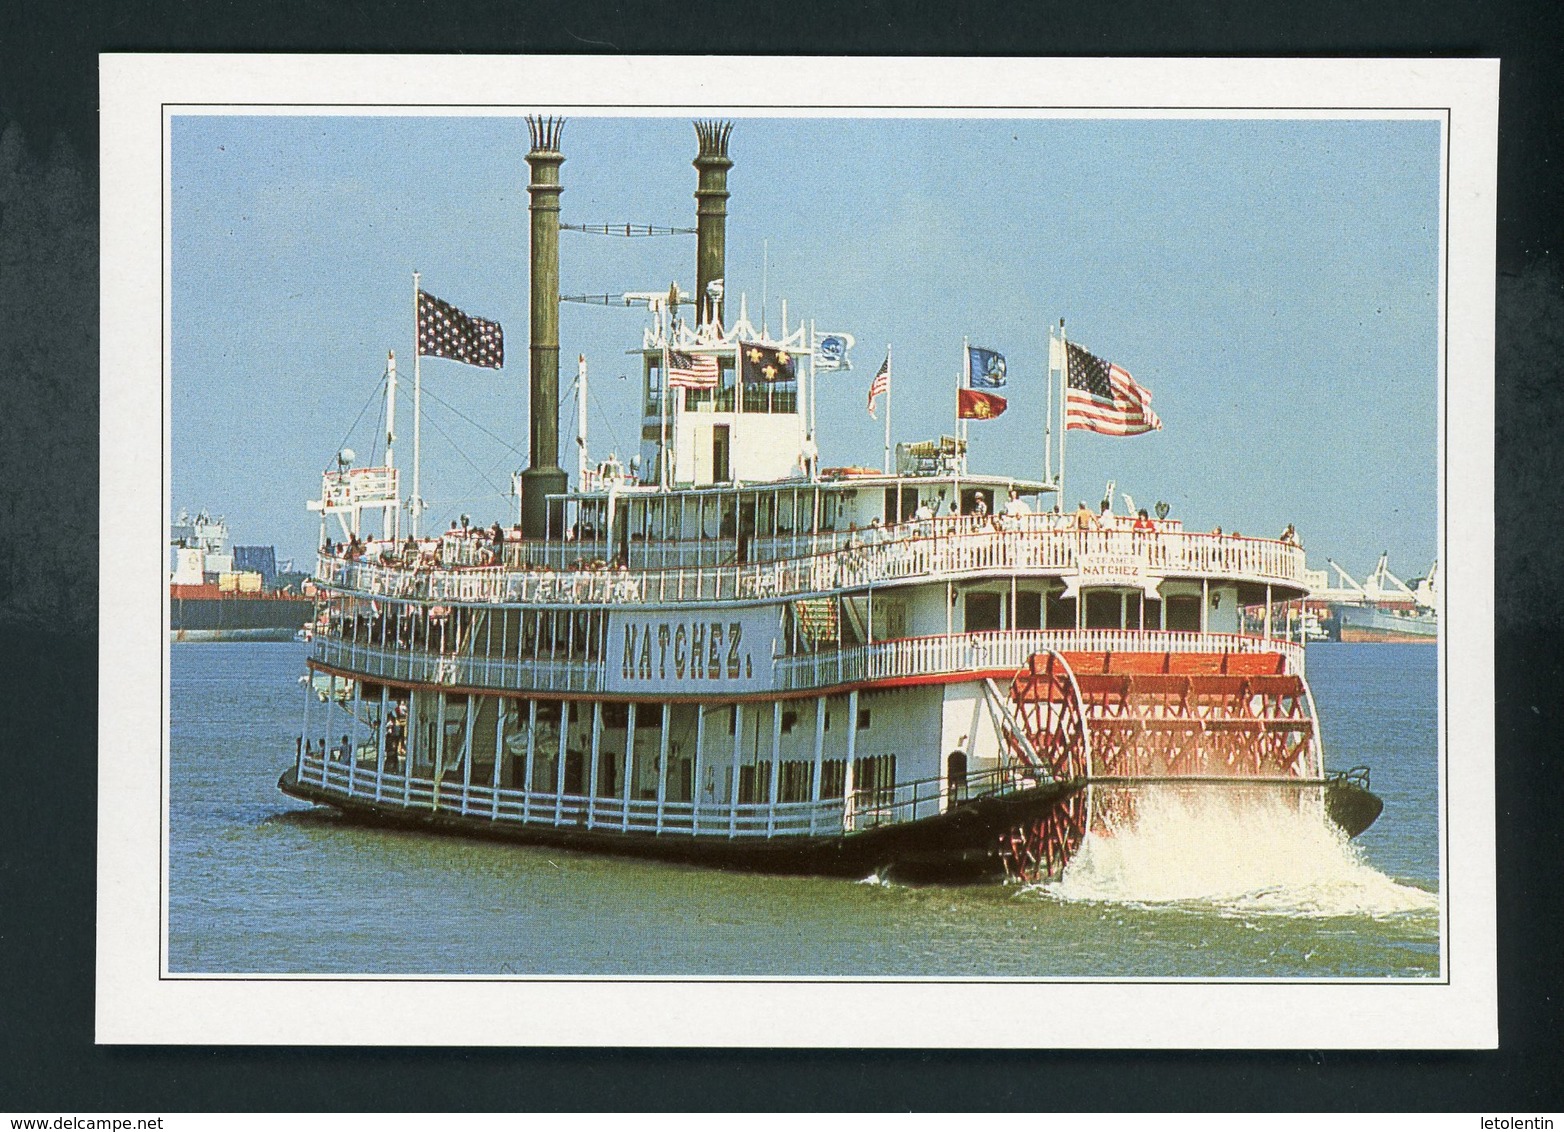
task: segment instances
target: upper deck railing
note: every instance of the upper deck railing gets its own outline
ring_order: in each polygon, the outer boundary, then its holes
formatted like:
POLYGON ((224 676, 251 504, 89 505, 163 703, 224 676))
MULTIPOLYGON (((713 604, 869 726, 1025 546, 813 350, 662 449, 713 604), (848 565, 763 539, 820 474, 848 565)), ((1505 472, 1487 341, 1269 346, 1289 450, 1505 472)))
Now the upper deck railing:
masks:
MULTIPOLYGON (((372 542, 356 557, 320 555, 316 578, 330 588, 367 595, 436 601, 533 605, 651 605, 749 601, 820 594, 878 585, 999 573, 1081 574, 1084 585, 1105 577, 1116 581, 1166 576, 1247 580, 1305 591, 1303 548, 1279 541, 1180 531, 1078 530, 1051 525, 1046 516, 1030 516, 1002 527, 961 517, 909 523, 890 528, 821 534, 825 549, 795 557, 712 566, 633 570, 579 562, 577 569, 558 569, 528 560, 534 544, 505 545, 500 566, 489 543, 472 537, 424 541, 414 553, 407 545, 372 542)), ((547 547, 551 558, 561 544, 547 547)))
MULTIPOLYGON (((1283 654, 1292 673, 1304 673, 1304 646, 1290 641, 1237 634, 1149 630, 1064 629, 996 631, 899 638, 842 649, 833 649, 771 659, 771 679, 746 688, 746 692, 793 692, 906 678, 1017 670, 1041 650, 1227 653, 1272 652, 1283 654)), ((522 693, 597 694, 609 687, 607 661, 452 654, 321 636, 314 641, 314 659, 332 668, 366 677, 434 685, 522 693)))

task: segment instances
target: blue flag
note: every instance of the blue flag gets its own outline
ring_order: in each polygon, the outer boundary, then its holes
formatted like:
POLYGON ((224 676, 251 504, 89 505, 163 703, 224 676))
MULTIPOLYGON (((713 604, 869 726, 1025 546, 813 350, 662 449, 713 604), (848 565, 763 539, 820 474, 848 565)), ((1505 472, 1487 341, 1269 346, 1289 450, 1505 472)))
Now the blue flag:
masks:
POLYGON ((1003 355, 991 350, 968 346, 968 365, 969 387, 976 389, 996 389, 1006 386, 1006 361, 1003 355))

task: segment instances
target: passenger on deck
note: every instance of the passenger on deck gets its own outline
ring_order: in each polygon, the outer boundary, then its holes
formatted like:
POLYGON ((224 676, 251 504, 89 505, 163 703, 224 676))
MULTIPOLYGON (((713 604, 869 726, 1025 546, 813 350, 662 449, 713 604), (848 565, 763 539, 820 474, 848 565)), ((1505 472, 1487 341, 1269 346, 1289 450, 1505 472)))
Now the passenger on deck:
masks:
POLYGON ((1020 496, 1017 489, 1012 488, 1009 493, 1009 497, 1005 507, 1005 513, 1012 517, 1020 519, 1031 515, 1031 508, 1020 496))
POLYGON ((1094 529, 1100 529, 1099 521, 1082 499, 1079 503, 1074 517, 1076 530, 1085 532, 1094 529))
POLYGON ((1156 528, 1154 523, 1149 517, 1148 512, 1144 509, 1139 509, 1131 529, 1134 534, 1141 537, 1145 537, 1155 533, 1156 528))
POLYGON ((1294 524, 1289 523, 1280 536, 1280 541, 1285 544, 1292 545, 1299 545, 1299 541, 1297 537, 1294 524))

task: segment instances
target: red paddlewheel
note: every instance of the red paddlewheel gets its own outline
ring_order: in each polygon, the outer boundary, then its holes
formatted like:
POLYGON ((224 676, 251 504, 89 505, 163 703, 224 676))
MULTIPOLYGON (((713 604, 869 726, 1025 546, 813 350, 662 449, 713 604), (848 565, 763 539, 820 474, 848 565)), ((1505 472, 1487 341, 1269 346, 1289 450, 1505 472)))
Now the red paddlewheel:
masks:
POLYGON ((1090 809, 1086 790, 1075 792, 1058 802, 1039 818, 1007 832, 1000 839, 1000 856, 1009 879, 1028 884, 1057 879, 1084 839, 1090 809))
POLYGON ((1054 779, 1082 778, 1087 772, 1085 722, 1074 676, 1060 654, 1048 652, 1034 655, 1013 679, 1009 695, 1012 706, 1030 744, 1030 749, 1006 736, 1011 755, 1020 763, 1045 770, 1054 779))
POLYGON ((1303 677, 1287 672, 1285 657, 1277 653, 1220 654, 1071 652, 1037 654, 1015 677, 1009 694, 1018 720, 1039 760, 1054 776, 1129 779, 1177 777, 1259 779, 1321 777, 1311 701, 1303 677))

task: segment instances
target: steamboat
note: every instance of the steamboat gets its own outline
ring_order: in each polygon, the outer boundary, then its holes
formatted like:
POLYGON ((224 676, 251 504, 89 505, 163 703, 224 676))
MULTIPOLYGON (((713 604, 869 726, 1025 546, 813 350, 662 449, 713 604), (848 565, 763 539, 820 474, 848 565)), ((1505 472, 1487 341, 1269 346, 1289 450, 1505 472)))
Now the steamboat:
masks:
MULTIPOLYGON (((963 435, 895 446, 880 469, 820 467, 811 401, 821 342, 812 325, 757 330, 744 307, 728 322, 723 298, 729 123, 698 122, 696 291, 642 295, 652 316, 640 343, 641 453, 630 465, 579 466, 573 487, 559 463, 558 261, 561 121, 531 118, 530 458, 515 526, 418 533, 417 456, 407 535, 388 428, 386 466, 329 468, 316 509, 340 523, 344 538, 318 558, 316 618, 300 737, 280 789, 370 823, 753 870, 937 880, 1053 878, 1092 831, 1111 834, 1148 790, 1273 792, 1356 835, 1380 813, 1362 770, 1328 775, 1300 640, 1291 639, 1269 611, 1306 595, 1302 549, 1286 542, 1189 532, 1169 519, 1060 512, 1052 470, 1036 481, 969 470, 963 435), (1245 631, 1240 610, 1265 609, 1259 631, 1245 631)), ((492 365, 491 328, 416 291, 421 353, 492 365)), ((1061 332, 1059 422, 1064 436, 1068 355, 1061 332)), ((957 401, 977 386, 968 367, 957 401)))

